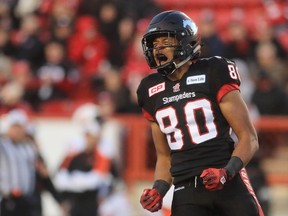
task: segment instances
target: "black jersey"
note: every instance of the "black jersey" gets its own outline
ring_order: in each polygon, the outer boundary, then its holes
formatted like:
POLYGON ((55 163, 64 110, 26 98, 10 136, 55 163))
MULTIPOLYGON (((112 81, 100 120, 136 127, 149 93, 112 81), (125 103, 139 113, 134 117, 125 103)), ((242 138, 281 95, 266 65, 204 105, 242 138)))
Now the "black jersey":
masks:
POLYGON ((191 66, 188 72, 178 81, 172 81, 158 73, 153 73, 144 78, 141 82, 137 90, 138 100, 138 105, 142 108, 144 116, 151 121, 155 121, 159 126, 162 132, 166 135, 167 141, 171 150, 171 173, 177 182, 196 175, 200 175, 203 169, 210 167, 214 167, 219 168, 224 166, 228 161, 234 148, 234 143, 230 136, 231 129, 221 112, 219 105, 221 98, 228 92, 234 90, 239 90, 240 80, 238 72, 234 62, 220 57, 212 57, 205 59, 201 59, 191 66))

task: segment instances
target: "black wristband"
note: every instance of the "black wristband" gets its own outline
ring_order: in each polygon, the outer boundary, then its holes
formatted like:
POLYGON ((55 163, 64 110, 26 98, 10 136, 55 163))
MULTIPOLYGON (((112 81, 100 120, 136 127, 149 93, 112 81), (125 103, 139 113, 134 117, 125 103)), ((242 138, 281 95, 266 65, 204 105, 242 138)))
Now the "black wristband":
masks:
POLYGON ((224 168, 227 170, 228 178, 230 179, 234 177, 243 167, 243 163, 241 159, 240 158, 236 156, 232 156, 228 163, 227 164, 224 168))
POLYGON ((156 180, 153 185, 153 189, 156 189, 160 194, 162 198, 165 196, 168 191, 170 187, 170 184, 164 180, 160 179, 158 180, 156 180))

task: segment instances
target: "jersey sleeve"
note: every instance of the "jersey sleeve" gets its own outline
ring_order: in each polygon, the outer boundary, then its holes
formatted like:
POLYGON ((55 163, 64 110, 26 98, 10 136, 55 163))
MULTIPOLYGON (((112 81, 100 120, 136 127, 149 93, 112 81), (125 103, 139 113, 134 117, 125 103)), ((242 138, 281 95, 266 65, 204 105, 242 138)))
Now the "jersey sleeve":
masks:
POLYGON ((224 95, 225 95, 229 92, 235 90, 239 90, 240 92, 240 87, 241 81, 237 66, 236 66, 235 62, 225 58, 221 57, 214 57, 212 63, 213 63, 211 73, 211 81, 210 79, 211 86, 211 90, 214 95, 219 103, 224 95))
POLYGON ((143 81, 144 80, 142 80, 139 85, 137 89, 137 98, 138 106, 141 108, 143 108, 144 104, 144 95, 143 93, 144 89, 143 84, 144 86, 143 81))
POLYGON ((154 121, 154 119, 152 115, 152 113, 148 107, 149 107, 148 103, 146 102, 148 101, 147 88, 145 86, 145 79, 143 79, 138 87, 137 91, 137 95, 138 105, 141 109, 144 117, 148 120, 150 121, 154 121))

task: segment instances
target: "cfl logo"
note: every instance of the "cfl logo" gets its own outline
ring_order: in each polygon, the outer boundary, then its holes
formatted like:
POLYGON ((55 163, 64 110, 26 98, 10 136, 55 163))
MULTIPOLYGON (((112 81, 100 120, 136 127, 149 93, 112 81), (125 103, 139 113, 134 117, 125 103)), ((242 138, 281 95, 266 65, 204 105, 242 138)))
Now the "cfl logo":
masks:
POLYGON ((165 82, 161 83, 150 88, 149 88, 148 92, 149 90, 149 97, 150 97, 157 93, 161 92, 165 90, 165 82))

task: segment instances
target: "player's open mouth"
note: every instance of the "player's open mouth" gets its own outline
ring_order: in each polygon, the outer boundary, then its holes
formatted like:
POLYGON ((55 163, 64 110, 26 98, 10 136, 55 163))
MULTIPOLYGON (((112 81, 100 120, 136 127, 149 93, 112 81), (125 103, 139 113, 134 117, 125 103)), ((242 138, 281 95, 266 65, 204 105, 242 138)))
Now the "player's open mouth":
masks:
POLYGON ((161 65, 162 65, 166 63, 168 59, 164 54, 158 53, 160 54, 156 54, 156 58, 160 66, 161 65))

